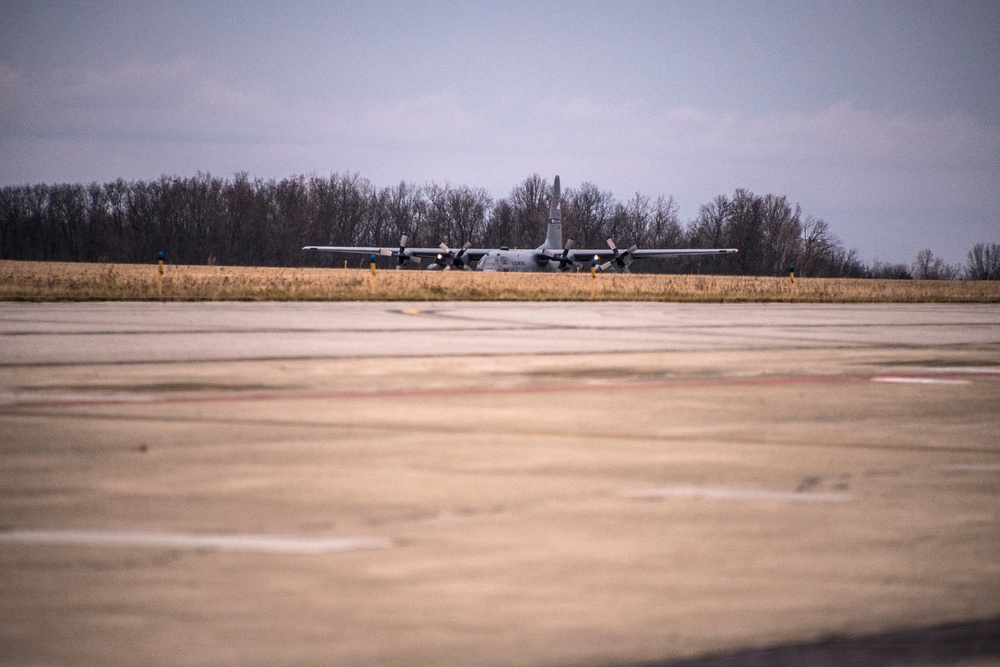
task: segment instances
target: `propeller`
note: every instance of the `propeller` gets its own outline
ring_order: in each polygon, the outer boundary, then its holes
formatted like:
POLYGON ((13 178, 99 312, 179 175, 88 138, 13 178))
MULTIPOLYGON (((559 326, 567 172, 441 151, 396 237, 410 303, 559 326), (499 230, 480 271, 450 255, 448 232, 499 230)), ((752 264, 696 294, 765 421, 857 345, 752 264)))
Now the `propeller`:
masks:
MULTIPOLYGON (((409 243, 409 236, 405 233, 401 235, 400 242, 400 246, 397 252, 398 261, 397 262, 396 269, 403 269, 409 261, 413 261, 418 266, 421 262, 421 258, 411 256, 407 251, 407 247, 409 243)), ((382 249, 379 254, 390 255, 394 252, 388 249, 382 249)))
POLYGON ((544 253, 549 259, 549 261, 555 261, 559 262, 559 271, 565 271, 572 267, 576 260, 570 254, 570 250, 576 245, 571 237, 566 243, 564 249, 561 254, 556 254, 550 250, 545 250, 544 253))
POLYGON ((466 242, 457 252, 448 247, 443 241, 439 246, 444 252, 438 255, 438 263, 443 265, 443 270, 449 270, 456 267, 460 269, 466 269, 467 265, 463 257, 468 249, 472 246, 472 242, 466 242))
POLYGON ((613 267, 615 271, 630 273, 628 268, 633 260, 632 254, 639 248, 634 244, 624 251, 619 251, 613 239, 608 237, 607 243, 613 254, 613 258, 599 267, 603 271, 613 267))

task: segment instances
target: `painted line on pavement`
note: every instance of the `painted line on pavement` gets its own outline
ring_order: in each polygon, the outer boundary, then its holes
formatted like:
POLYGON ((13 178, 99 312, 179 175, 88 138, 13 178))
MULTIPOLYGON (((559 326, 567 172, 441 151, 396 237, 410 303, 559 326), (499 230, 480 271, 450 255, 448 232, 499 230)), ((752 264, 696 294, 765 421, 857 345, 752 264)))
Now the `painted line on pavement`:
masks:
POLYGON ((967 464, 954 464, 943 466, 945 470, 965 472, 1000 472, 1000 463, 969 463, 967 464))
POLYGON ((117 532, 76 530, 16 530, 0 532, 0 542, 71 545, 206 550, 244 551, 268 553, 313 554, 384 548, 392 546, 392 542, 384 539, 362 538, 324 538, 277 535, 255 535, 196 533, 151 533, 126 531, 117 532))
POLYGON ((628 498, 647 499, 680 498, 718 500, 741 500, 814 503, 819 502, 844 502, 852 499, 851 494, 826 492, 803 492, 727 487, 673 486, 624 491, 621 495, 628 498))
POLYGON ((45 399, 16 400, 12 403, 0 403, 0 407, 13 408, 85 407, 106 405, 177 404, 215 403, 290 400, 345 400, 383 398, 405 398, 542 394, 553 393, 583 393, 617 391, 650 390, 678 388, 684 389, 757 386, 780 386, 849 383, 863 382, 871 378, 866 375, 830 375, 818 376, 735 377, 702 379, 670 379, 649 381, 543 384, 531 384, 503 387, 467 386, 377 390, 362 390, 235 392, 216 394, 141 394, 87 398, 45 399))
POLYGON ((909 376, 878 376, 870 378, 872 382, 885 383, 916 384, 955 385, 966 385, 972 383, 968 380, 933 377, 909 376))
POLYGON ((844 384, 864 382, 960 385, 969 384, 971 380, 946 377, 895 375, 868 375, 846 374, 840 375, 746 377, 742 376, 695 379, 671 378, 664 380, 549 384, 530 384, 504 387, 468 386, 375 390, 258 391, 254 392, 137 394, 86 398, 19 399, 9 391, 0 395, 0 408, 12 409, 25 408, 60 408, 111 405, 152 405, 244 402, 290 400, 348 400, 380 398, 410 398, 464 396, 487 396, 653 390, 666 389, 705 389, 731 387, 772 387, 804 385, 844 384))

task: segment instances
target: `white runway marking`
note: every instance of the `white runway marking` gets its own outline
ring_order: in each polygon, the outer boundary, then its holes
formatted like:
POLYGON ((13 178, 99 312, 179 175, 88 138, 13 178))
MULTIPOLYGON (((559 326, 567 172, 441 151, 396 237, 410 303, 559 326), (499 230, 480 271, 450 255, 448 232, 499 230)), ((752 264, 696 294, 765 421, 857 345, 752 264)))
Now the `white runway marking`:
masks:
POLYGON ((851 500, 851 495, 846 493, 777 491, 773 490, 717 487, 677 486, 624 491, 622 495, 626 497, 644 499, 671 498, 688 498, 718 500, 745 500, 791 502, 842 502, 851 500))
POLYGON ((134 547, 180 549, 219 549, 223 550, 280 553, 311 554, 391 547, 392 543, 388 540, 365 538, 318 538, 275 535, 252 535, 173 533, 110 532, 75 530, 26 530, 0 532, 0 542, 71 544, 94 546, 134 547))
POLYGON ((970 384, 970 380, 949 379, 926 377, 885 376, 871 377, 872 382, 889 383, 924 384, 955 385, 963 385, 970 384))

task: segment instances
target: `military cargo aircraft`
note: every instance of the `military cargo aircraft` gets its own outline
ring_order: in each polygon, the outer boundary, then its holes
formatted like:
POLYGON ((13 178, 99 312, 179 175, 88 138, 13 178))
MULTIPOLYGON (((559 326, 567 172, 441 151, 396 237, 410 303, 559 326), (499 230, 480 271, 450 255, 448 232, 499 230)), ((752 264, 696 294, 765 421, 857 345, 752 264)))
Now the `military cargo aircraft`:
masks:
POLYGON ((456 250, 442 243, 437 247, 423 248, 408 247, 408 237, 404 233, 398 247, 320 246, 304 246, 303 251, 311 251, 396 257, 398 268, 403 268, 410 262, 420 264, 424 258, 434 260, 427 268, 432 270, 473 269, 480 271, 511 272, 567 271, 580 266, 593 267, 602 271, 629 272, 629 267, 635 259, 662 258, 680 255, 712 255, 736 253, 739 249, 639 249, 635 244, 624 250, 618 248, 613 239, 607 239, 608 248, 588 249, 575 249, 571 238, 563 245, 561 216, 560 180, 557 174, 554 181, 545 241, 535 249, 513 249, 506 247, 488 249, 472 248, 469 242, 456 250))

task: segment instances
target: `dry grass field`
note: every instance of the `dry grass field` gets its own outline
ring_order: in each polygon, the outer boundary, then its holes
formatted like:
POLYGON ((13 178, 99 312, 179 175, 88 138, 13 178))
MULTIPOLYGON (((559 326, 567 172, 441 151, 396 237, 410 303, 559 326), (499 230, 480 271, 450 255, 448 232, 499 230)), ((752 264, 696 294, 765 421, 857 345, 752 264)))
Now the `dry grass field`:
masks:
POLYGON ((200 301, 205 300, 403 300, 407 301, 480 300, 570 301, 577 300, 632 301, 903 303, 907 302, 1000 303, 1000 282, 794 278, 794 284, 786 277, 758 277, 634 274, 504 274, 457 271, 444 272, 379 270, 374 278, 368 270, 346 269, 201 266, 166 266, 161 277, 157 265, 58 263, 0 261, 0 300, 41 301, 142 300, 200 301))

